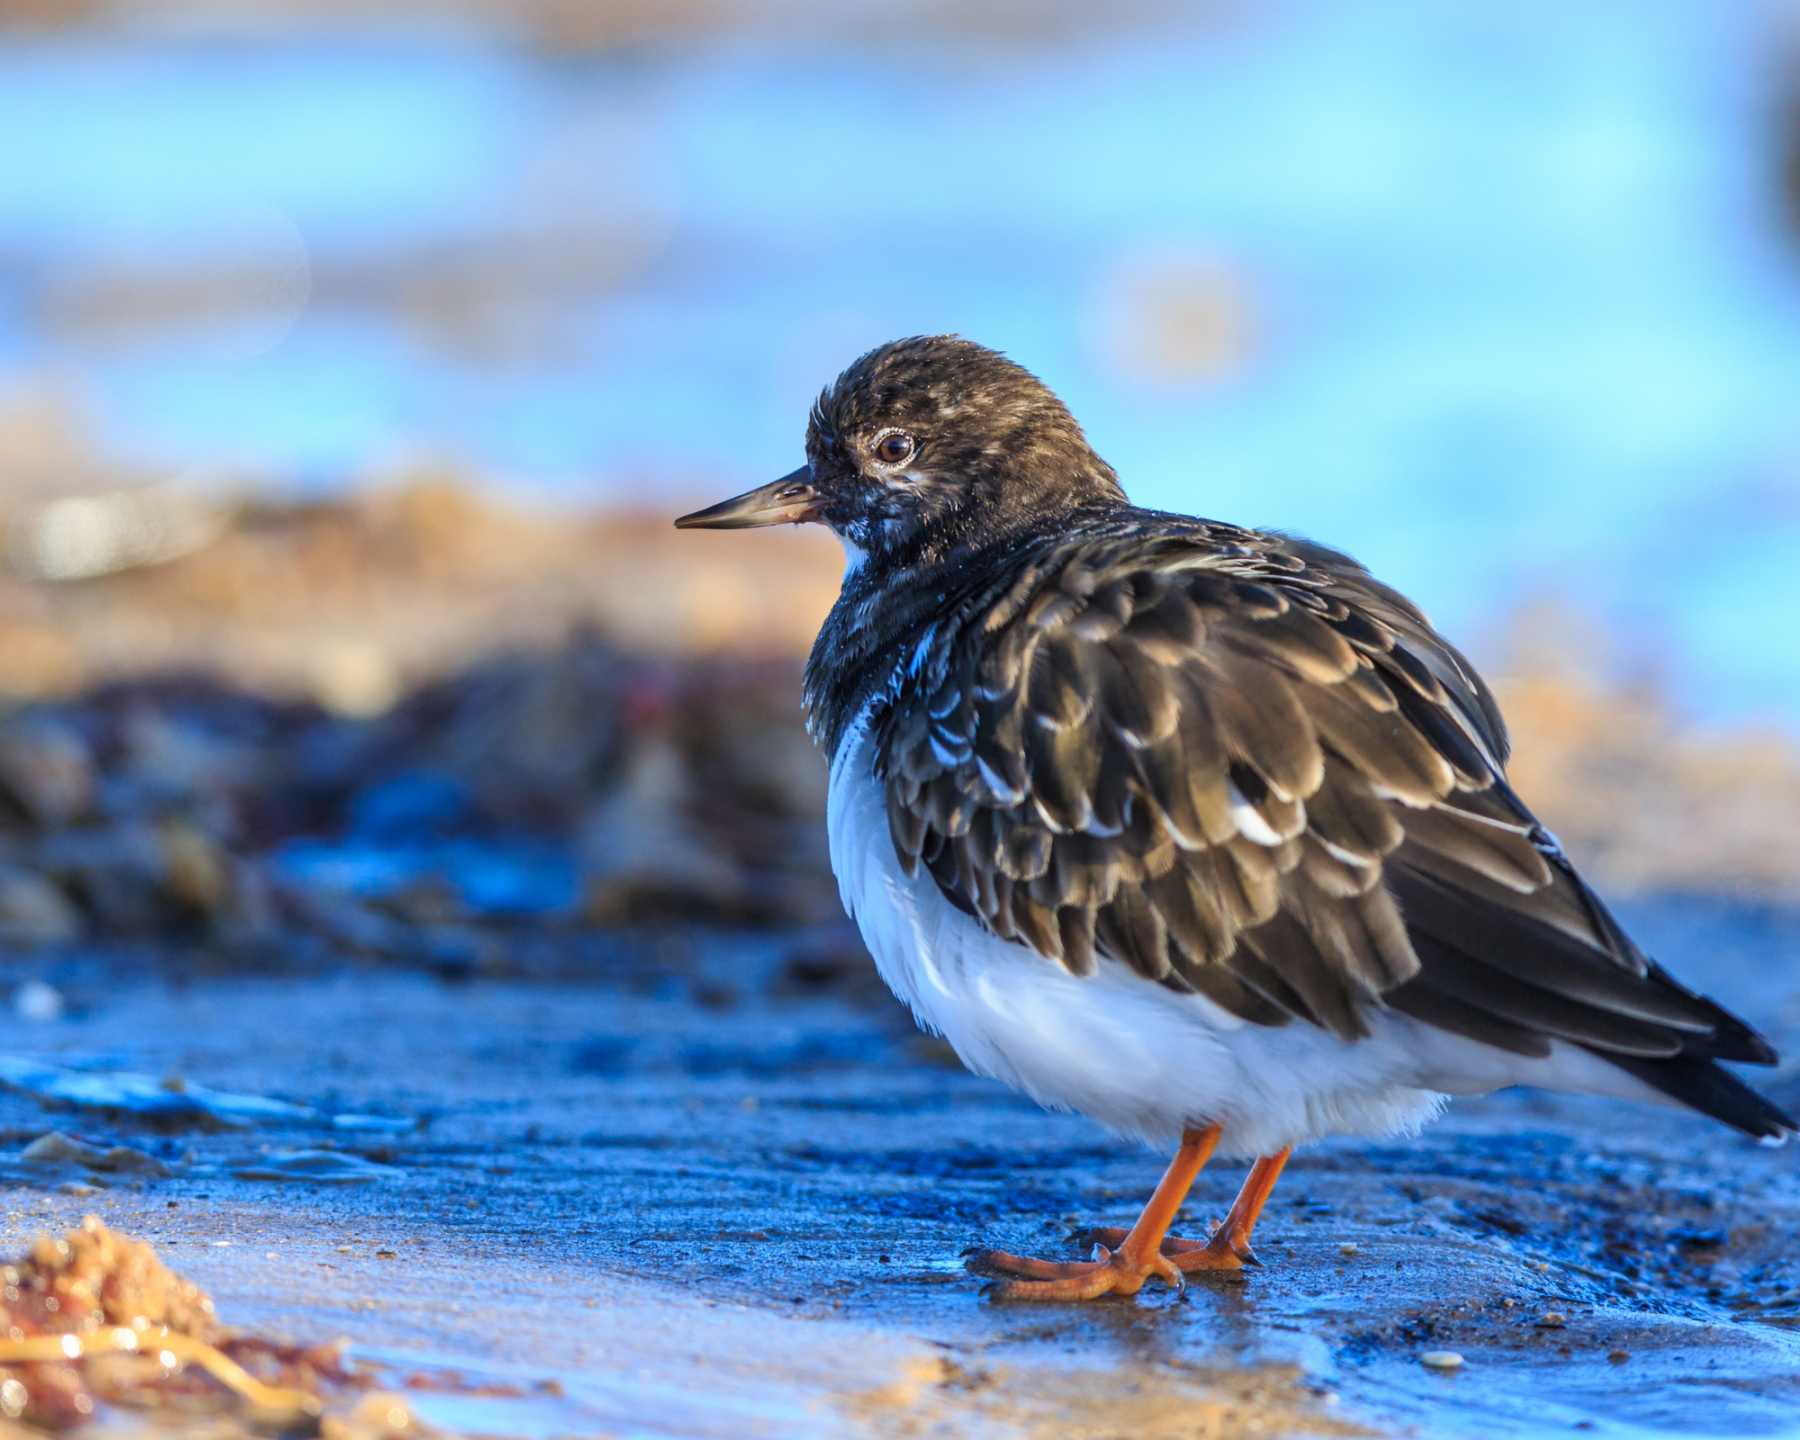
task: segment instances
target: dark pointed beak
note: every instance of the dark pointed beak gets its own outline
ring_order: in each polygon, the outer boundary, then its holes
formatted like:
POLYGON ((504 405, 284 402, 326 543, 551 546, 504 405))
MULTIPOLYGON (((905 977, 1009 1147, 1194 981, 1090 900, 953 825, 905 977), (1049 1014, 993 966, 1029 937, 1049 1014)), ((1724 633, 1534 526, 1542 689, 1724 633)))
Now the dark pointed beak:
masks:
POLYGON ((677 528, 745 528, 787 523, 803 523, 817 519, 824 502, 812 485, 809 467, 803 467, 767 485, 679 518, 674 523, 677 528))

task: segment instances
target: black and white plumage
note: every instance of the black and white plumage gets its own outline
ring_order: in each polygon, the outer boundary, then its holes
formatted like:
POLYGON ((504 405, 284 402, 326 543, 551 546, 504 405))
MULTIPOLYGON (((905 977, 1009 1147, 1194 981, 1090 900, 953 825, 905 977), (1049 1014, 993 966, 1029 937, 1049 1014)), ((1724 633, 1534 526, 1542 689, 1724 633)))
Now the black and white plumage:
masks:
POLYGON ((1795 1123, 1717 1063, 1774 1063, 1772 1048, 1741 1021, 1680 985, 1633 944, 1505 781, 1507 731, 1488 687, 1416 607, 1343 555, 1292 537, 1133 508, 1068 411, 1038 380, 997 354, 951 336, 898 341, 858 360, 821 398, 810 420, 805 470, 680 523, 706 526, 820 520, 841 536, 849 558, 841 595, 816 642, 805 679, 809 721, 831 759, 830 850, 845 898, 890 986, 976 1070, 1124 1132, 1159 1140, 1215 1124, 1225 1153, 1265 1155, 1325 1133, 1386 1133, 1416 1127, 1451 1096, 1516 1084, 1678 1102, 1764 1138, 1783 1138, 1795 1123))

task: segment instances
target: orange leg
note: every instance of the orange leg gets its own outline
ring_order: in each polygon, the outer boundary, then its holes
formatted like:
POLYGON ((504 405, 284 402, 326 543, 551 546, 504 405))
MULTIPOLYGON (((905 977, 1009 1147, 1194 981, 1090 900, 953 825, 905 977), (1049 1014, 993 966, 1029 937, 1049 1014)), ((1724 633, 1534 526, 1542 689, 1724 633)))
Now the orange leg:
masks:
MULTIPOLYGON (((1206 1269, 1230 1269, 1260 1265, 1248 1243, 1252 1230, 1291 1153, 1291 1146, 1275 1154, 1257 1160, 1225 1219, 1207 1242, 1175 1238, 1164 1239, 1162 1250, 1184 1274, 1206 1269)), ((1097 1229, 1089 1232, 1097 1243, 1114 1244, 1126 1233, 1117 1229, 1097 1229)))
POLYGON ((1217 1124, 1184 1133, 1182 1143, 1136 1223, 1120 1240, 1116 1251, 1097 1244, 1093 1262, 1062 1263, 1038 1260, 992 1251, 971 1253, 967 1267, 979 1273, 995 1273, 1022 1278, 1003 1280, 992 1291, 999 1298, 1056 1300, 1093 1298, 1106 1293, 1136 1294, 1152 1274, 1178 1289, 1184 1284, 1179 1263, 1165 1255, 1167 1231, 1195 1179, 1217 1144, 1222 1129, 1217 1124))
POLYGON ((1205 1269, 1235 1269, 1245 1265, 1260 1265, 1248 1243, 1255 1224, 1291 1153, 1292 1146, 1277 1153, 1257 1160, 1224 1221, 1206 1243, 1181 1240, 1166 1241, 1165 1250, 1184 1273, 1205 1269))

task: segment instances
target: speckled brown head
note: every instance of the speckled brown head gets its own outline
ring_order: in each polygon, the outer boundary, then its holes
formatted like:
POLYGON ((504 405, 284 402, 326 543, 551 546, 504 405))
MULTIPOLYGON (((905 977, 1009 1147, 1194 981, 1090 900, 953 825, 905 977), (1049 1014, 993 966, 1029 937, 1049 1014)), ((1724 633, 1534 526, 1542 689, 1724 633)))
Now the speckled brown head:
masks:
POLYGON ((1023 368, 994 351, 951 335, 895 340, 852 363, 820 397, 807 425, 807 466, 771 484, 676 521, 682 528, 723 528, 816 521, 832 527, 857 559, 900 557, 1036 526, 1065 512, 1125 503, 1114 472, 1093 452, 1076 420, 1049 388, 1023 368))

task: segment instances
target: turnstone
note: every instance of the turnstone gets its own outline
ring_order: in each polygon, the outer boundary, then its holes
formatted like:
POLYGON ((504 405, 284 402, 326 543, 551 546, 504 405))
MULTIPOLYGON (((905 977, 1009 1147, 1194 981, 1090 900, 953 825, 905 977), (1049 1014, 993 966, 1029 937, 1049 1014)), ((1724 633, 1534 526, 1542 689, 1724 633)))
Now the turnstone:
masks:
POLYGON ((1068 410, 1042 382, 1001 355, 954 336, 889 343, 856 361, 817 401, 806 434, 807 465, 778 481, 675 522, 717 528, 819 521, 840 536, 848 558, 840 596, 815 642, 804 679, 808 724, 830 758, 829 849, 842 894, 890 988, 974 1070, 1127 1135, 1179 1146, 1163 1179, 1130 1232, 1102 1232, 1092 1262, 1060 1263, 981 1251, 970 1260, 1010 1297, 1055 1299, 1137 1292, 1149 1277, 1252 1264, 1251 1229, 1293 1146, 1319 1136, 1413 1133, 1449 1099, 1517 1084, 1683 1105, 1775 1142, 1796 1123, 1716 1062, 1775 1063, 1770 1044, 1715 1003, 1683 987, 1633 943, 1505 780, 1508 733, 1490 689, 1414 605, 1345 555, 1294 536, 1133 507, 1068 410), (1214 1151, 1256 1161, 1227 1218, 1205 1243, 1167 1237, 1192 1179, 1214 1151))

